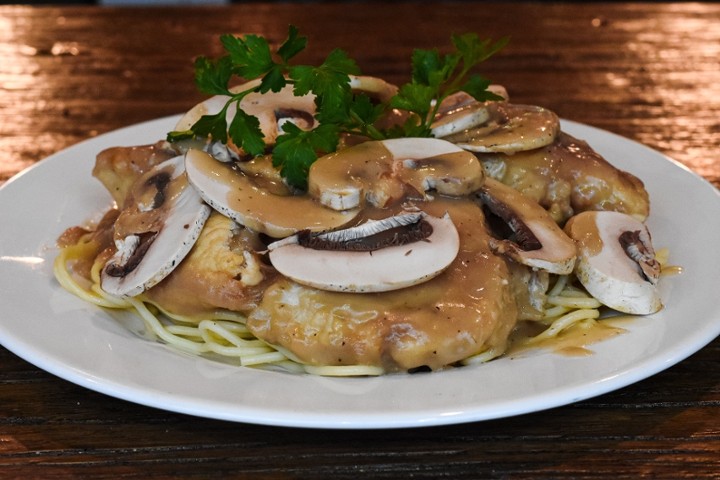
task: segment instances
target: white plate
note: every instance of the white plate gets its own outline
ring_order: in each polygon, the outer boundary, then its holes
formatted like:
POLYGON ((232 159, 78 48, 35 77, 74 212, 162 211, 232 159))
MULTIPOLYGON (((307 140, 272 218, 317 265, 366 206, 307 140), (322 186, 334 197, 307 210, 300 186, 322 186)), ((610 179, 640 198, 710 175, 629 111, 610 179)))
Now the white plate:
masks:
POLYGON ((78 299, 61 289, 53 279, 54 240, 67 227, 96 217, 111 202, 101 185, 90 176, 95 156, 103 147, 152 143, 174 127, 175 116, 132 126, 80 143, 45 160, 9 181, 0 190, 0 341, 8 349, 46 371, 84 387, 136 403, 199 416, 260 424, 330 428, 391 428, 449 424, 497 418, 556 407, 612 391, 648 377, 688 357, 720 334, 719 282, 720 256, 710 247, 720 242, 720 197, 716 189, 696 175, 653 150, 613 134, 571 122, 564 122, 564 130, 587 141, 614 164, 635 174, 645 181, 653 203, 649 223, 656 245, 671 248, 671 263, 682 265, 684 274, 662 279, 662 296, 667 307, 660 313, 630 322, 627 333, 592 346, 594 355, 573 358, 545 352, 522 358, 502 358, 485 365, 426 374, 385 376, 377 378, 327 378, 246 369, 183 354, 157 343, 139 338, 126 327, 132 324, 78 299))

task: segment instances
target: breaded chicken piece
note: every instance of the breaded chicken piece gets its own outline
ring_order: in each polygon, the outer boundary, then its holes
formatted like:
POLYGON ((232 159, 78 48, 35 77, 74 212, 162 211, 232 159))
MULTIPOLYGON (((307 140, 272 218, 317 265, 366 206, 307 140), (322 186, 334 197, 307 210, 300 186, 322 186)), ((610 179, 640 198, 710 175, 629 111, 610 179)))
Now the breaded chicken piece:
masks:
POLYGON ((166 142, 160 141, 155 144, 133 147, 114 147, 104 150, 97 155, 96 162, 92 173, 107 189, 119 207, 123 207, 127 194, 131 187, 138 178, 154 166, 176 156, 177 153, 166 147, 166 142))
POLYGON ((268 288, 259 306, 248 315, 247 326, 255 336, 282 349, 302 363, 319 366, 363 365, 383 368, 386 372, 403 371, 423 366, 439 369, 486 350, 503 352, 509 334, 516 322, 517 309, 510 285, 510 275, 505 261, 492 253, 481 208, 468 199, 454 201, 439 198, 420 207, 430 215, 441 216, 447 211, 457 226, 461 244, 460 253, 446 271, 429 281, 403 289, 388 292, 356 294, 325 291, 303 286, 281 277, 268 288))
POLYGON ((564 224, 572 215, 588 210, 610 210, 629 214, 642 221, 648 216, 650 207, 648 194, 641 180, 629 173, 616 168, 583 141, 561 132, 554 143, 542 148, 516 153, 511 155, 495 153, 477 154, 488 175, 519 191, 544 207, 559 224, 564 224))
POLYGON ((274 269, 264 264, 256 250, 259 241, 254 234, 214 211, 207 221, 202 232, 192 250, 179 266, 160 283, 143 294, 146 299, 161 306, 169 312, 199 318, 221 309, 245 312, 255 307, 264 291, 277 275, 274 269))

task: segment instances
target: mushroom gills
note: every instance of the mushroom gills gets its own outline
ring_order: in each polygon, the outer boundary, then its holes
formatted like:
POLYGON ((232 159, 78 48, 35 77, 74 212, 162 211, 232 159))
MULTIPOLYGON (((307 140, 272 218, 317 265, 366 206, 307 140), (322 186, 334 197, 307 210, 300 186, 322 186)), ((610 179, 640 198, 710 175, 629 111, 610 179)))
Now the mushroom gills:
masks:
POLYGON ((620 235, 618 239, 627 256, 633 260, 638 266, 643 277, 652 284, 657 284, 659 278, 661 267, 655 256, 654 250, 650 241, 650 236, 647 229, 642 230, 638 229, 633 231, 625 231, 620 235))
POLYGON ((572 272, 576 258, 576 248, 574 243, 554 221, 542 207, 517 191, 491 178, 486 178, 485 183, 476 194, 484 209, 487 221, 496 238, 491 241, 491 247, 496 253, 508 256, 513 260, 530 267, 543 270, 549 273, 564 275, 572 272))
MULTIPOLYGON (((272 91, 261 93, 256 90, 244 96, 238 105, 232 104, 227 109, 226 119, 227 125, 231 124, 237 112, 238 107, 247 114, 258 118, 265 145, 273 145, 281 132, 283 124, 287 122, 292 122, 302 129, 311 129, 315 124, 314 116, 316 112, 315 96, 311 94, 295 96, 293 85, 289 84, 276 92, 272 91)), ((183 115, 177 123, 174 130, 181 131, 189 130, 202 116, 216 114, 222 111, 230 97, 226 95, 215 95, 196 105, 183 115)), ((224 148, 216 142, 210 142, 208 148, 224 162, 246 154, 230 141, 224 148)), ((229 92, 236 93, 251 89, 257 89, 261 81, 257 79, 231 88, 229 92)))
POLYGON ((577 277, 587 291, 605 305, 620 312, 632 314, 650 314, 658 311, 663 307, 657 287, 660 271, 660 265, 656 259, 649 230, 646 225, 633 217, 624 213, 609 211, 587 211, 571 217, 564 229, 578 246, 578 260, 575 270, 577 277))
POLYGON ((101 288, 112 295, 128 297, 135 296, 154 286, 170 274, 189 252, 197 239, 211 210, 187 182, 182 155, 159 164, 138 179, 132 190, 134 203, 122 211, 116 222, 116 235, 121 235, 114 240, 118 251, 106 262, 101 273, 101 288), (145 219, 153 219, 148 228, 145 219))
POLYGON ((459 251, 459 234, 448 214, 440 218, 428 215, 423 212, 410 212, 380 220, 371 220, 352 228, 317 234, 305 232, 280 240, 268 246, 270 261, 280 273, 300 284, 330 291, 360 293, 396 290, 425 282, 438 275, 452 263, 459 251))
POLYGON ((313 233, 306 230, 297 233, 297 243, 302 246, 318 250, 361 251, 371 252, 386 247, 405 244, 426 239, 432 234, 433 230, 429 222, 423 219, 421 213, 409 213, 388 218, 383 220, 371 221, 359 226, 337 231, 322 233, 313 233))

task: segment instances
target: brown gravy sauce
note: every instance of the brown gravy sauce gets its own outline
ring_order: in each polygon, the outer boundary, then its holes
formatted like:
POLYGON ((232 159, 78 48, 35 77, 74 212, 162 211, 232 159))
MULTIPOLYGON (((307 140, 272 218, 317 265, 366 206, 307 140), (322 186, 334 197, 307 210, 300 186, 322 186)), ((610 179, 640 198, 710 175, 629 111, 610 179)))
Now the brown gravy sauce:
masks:
POLYGON ((229 207, 258 223, 284 226, 296 229, 322 230, 324 225, 341 225, 353 217, 350 213, 334 211, 323 206, 307 195, 274 195, 270 191, 258 186, 255 180, 240 173, 230 167, 215 160, 208 155, 198 156, 197 163, 198 167, 213 176, 222 179, 223 183, 230 185, 231 192, 226 199, 229 207), (268 208, 268 204, 272 204, 273 208, 268 208))
MULTIPOLYGON (((371 296, 359 295, 353 300, 345 295, 322 292, 318 294, 325 304, 325 310, 338 309, 350 303, 357 311, 375 311, 380 307, 385 309, 383 321, 375 322, 370 336, 382 332, 396 334, 392 330, 393 318, 408 322, 407 312, 414 311, 411 330, 427 332, 439 339, 457 337, 460 332, 468 333, 469 343, 464 340, 453 345, 454 351, 444 358, 431 348, 420 351, 399 351, 398 343, 386 342, 380 346, 381 358, 373 359, 390 367, 410 368, 419 363, 438 368, 473 353, 475 343, 503 344, 505 336, 514 323, 515 305, 508 298, 507 290, 497 285, 507 281, 507 272, 487 249, 485 233, 477 234, 476 229, 482 228, 482 214, 468 199, 450 200, 446 199, 423 206, 428 213, 438 216, 449 210, 461 221, 457 227, 465 243, 453 268, 433 281, 401 292, 371 296), (471 279, 483 286, 469 296, 466 292, 471 279), (477 300, 485 294, 484 290, 492 291, 496 303, 477 300)), ((527 341, 545 328, 536 323, 520 322, 510 335, 505 356, 518 356, 533 350, 542 349, 569 356, 591 355, 590 345, 623 333, 622 323, 632 316, 603 319, 586 325, 574 325, 553 338, 532 342, 527 341)), ((328 215, 343 215, 318 204, 310 195, 292 196, 273 195, 251 181, 241 184, 237 172, 214 160, 205 165, 217 175, 226 177, 237 188, 250 189, 243 199, 229 199, 233 208, 249 212, 270 211, 267 215, 280 215, 284 219, 292 217, 299 227, 307 227, 319 210, 328 215), (268 194, 277 205, 274 209, 267 209, 268 194)), ((363 359, 363 354, 343 345, 327 355, 309 351, 304 353, 319 363, 333 364, 338 357, 350 363, 363 359)), ((272 343, 283 344, 282 333, 257 321, 254 330, 272 343)), ((388 216, 388 210, 366 208, 356 220, 388 216)), ((185 175, 169 187, 170 196, 186 186, 185 175)), ((680 274, 681 268, 672 266, 663 268, 663 275, 680 274)), ((116 225, 116 231, 139 231, 137 226, 120 226, 116 225)), ((424 168, 442 168, 443 159, 439 158, 424 168)), ((153 191, 133 191, 135 196, 149 196, 153 191)), ((429 347, 442 346, 446 341, 438 340, 429 347)), ((273 314, 278 313, 275 307, 266 306, 273 314)), ((273 218, 263 217, 263 222, 272 222, 273 218)), ((408 191, 392 191, 405 196, 408 191)), ((132 155, 133 149, 127 149, 127 155, 132 155)), ((364 337, 366 332, 353 332, 364 337)))
MULTIPOLYGON (((502 348, 517 318, 515 302, 508 285, 508 270, 503 260, 491 253, 483 224, 482 213, 477 205, 467 199, 438 198, 434 201, 417 204, 428 213, 438 217, 449 211, 462 240, 459 255, 447 270, 433 279, 415 286, 388 292, 359 294, 330 292, 295 286, 284 279, 269 287, 258 309, 249 315, 247 324, 252 333, 269 343, 285 348, 305 363, 316 365, 377 365, 391 372, 425 366, 437 369, 489 348, 502 348)), ((367 217, 391 214, 387 210, 367 209, 360 214, 367 217)))
POLYGON ((511 155, 499 154, 477 154, 482 161, 502 165, 502 173, 498 179, 533 199, 551 212, 557 222, 563 223, 576 212, 587 210, 615 210, 642 218, 649 214, 649 199, 641 180, 629 173, 615 168, 585 142, 561 132, 553 143, 545 147, 516 153, 511 155))
POLYGON ((174 203, 174 199, 181 194, 184 189, 190 187, 186 175, 178 175, 171 179, 174 169, 171 165, 159 170, 152 170, 141 176, 131 189, 126 204, 130 206, 122 210, 115 223, 114 230, 114 239, 123 239, 129 235, 160 231, 163 226, 169 210, 174 203), (168 177, 167 184, 159 186, 151 180, 164 175, 168 177), (162 198, 161 204, 153 207, 158 198, 162 198), (141 210, 140 205, 144 205, 146 210, 141 210))
POLYGON ((480 127, 476 127, 444 137, 453 143, 466 143, 472 145, 480 145, 489 148, 493 148, 499 145, 509 145, 517 142, 518 132, 521 132, 529 138, 544 138, 550 142, 557 134, 559 128, 557 116, 550 111, 539 107, 518 105, 501 102, 490 102, 486 104, 490 119, 480 127))

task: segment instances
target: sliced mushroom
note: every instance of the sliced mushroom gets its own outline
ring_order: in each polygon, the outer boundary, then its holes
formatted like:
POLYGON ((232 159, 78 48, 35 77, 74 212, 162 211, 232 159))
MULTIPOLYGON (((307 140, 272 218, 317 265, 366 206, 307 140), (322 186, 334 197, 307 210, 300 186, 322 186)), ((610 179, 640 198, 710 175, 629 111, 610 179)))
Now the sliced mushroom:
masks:
MULTIPOLYGON (((289 84, 277 92, 270 91, 265 93, 254 92, 247 95, 240 101, 239 106, 244 112, 258 118, 264 139, 265 145, 273 145, 285 122, 293 122, 302 129, 310 129, 314 127, 315 121, 314 117, 316 110, 314 95, 294 96, 293 85, 289 84)), ((180 131, 187 130, 204 115, 216 114, 222 110, 230 97, 223 95, 218 95, 205 100, 188 111, 176 124, 175 130, 180 131)), ((221 147, 210 145, 220 157, 230 156, 241 153, 238 147, 229 142, 227 146, 231 152, 224 151, 221 147)), ((256 80, 231 88, 231 92, 235 93, 259 86, 259 80, 256 80)), ((237 110, 237 105, 233 104, 227 110, 227 123, 230 124, 237 110)))
MULTIPOLYGON (((463 91, 459 91, 445 98, 442 102, 439 107, 438 113, 432 125, 432 133, 434 137, 439 138, 447 137, 452 134, 459 133, 479 126, 490 120, 490 111, 487 107, 488 103, 478 101, 471 95, 463 91)), ((506 89, 500 85, 489 85, 488 90, 497 95, 501 96, 507 102, 508 96, 506 89)))
POLYGON ((484 177, 482 166, 473 154, 443 140, 430 138, 400 138, 395 139, 362 143, 319 158, 311 167, 308 180, 309 192, 324 205, 337 210, 359 207, 365 202, 378 207, 384 207, 392 201, 403 197, 406 184, 422 194, 431 191, 454 196, 470 194, 481 185, 484 177))
POLYGON ((216 160, 205 152, 192 149, 185 155, 185 164, 189 181, 204 200, 220 213, 253 230, 278 238, 289 236, 301 230, 320 231, 338 228, 348 223, 359 213, 358 209, 338 211, 324 207, 308 196, 276 195, 269 190, 254 182, 252 178, 216 160))
POLYGON ((274 267, 282 274, 298 283, 324 290, 360 293, 396 290, 427 281, 441 273, 452 263, 459 251, 459 235, 449 215, 439 218, 419 212, 402 214, 382 220, 370 221, 353 228, 317 234, 302 233, 269 245, 269 257, 274 267))
POLYGON ((502 85, 496 84, 492 84, 488 86, 487 90, 503 98, 504 101, 509 101, 509 95, 507 89, 502 85))
POLYGON ((339 211, 361 207, 367 202, 374 206, 385 207, 393 198, 398 199, 404 195, 403 185, 392 174, 392 157, 382 142, 365 142, 358 145, 346 148, 318 158, 310 168, 308 178, 308 193, 323 205, 339 211))
POLYGON ((431 132, 434 137, 441 138, 479 126, 489 120, 490 114, 484 103, 475 101, 471 103, 459 106, 451 110, 442 112, 433 122, 431 132))
POLYGON ((268 154, 255 157, 249 160, 236 162, 233 167, 236 168, 247 176, 251 178, 256 185, 276 195, 287 196, 293 193, 292 189, 283 179, 279 169, 274 166, 272 162, 272 155, 268 154))
POLYGON ((138 177, 156 165, 176 156, 175 152, 166 147, 165 141, 150 145, 126 147, 122 146, 111 147, 102 151, 97 155, 95 165, 92 173, 106 188, 118 206, 122 206, 128 192, 138 177))
POLYGON ((576 249, 574 243, 553 220, 547 212, 535 202, 513 189, 491 178, 486 178, 484 184, 476 194, 485 208, 488 221, 497 237, 491 242, 491 246, 496 253, 503 254, 524 265, 556 274, 568 274, 572 272, 576 258, 576 249))
POLYGON ((384 146, 390 151, 394 159, 396 174, 403 182, 411 186, 420 193, 427 193, 431 191, 450 196, 460 196, 467 195, 477 190, 482 184, 484 180, 484 171, 481 164, 476 156, 443 140, 428 138, 400 138, 383 141, 384 146))
POLYGON ((656 286, 660 272, 660 266, 655 257, 650 234, 645 224, 626 214, 609 211, 587 211, 572 217, 565 226, 565 230, 578 246, 578 260, 575 270, 577 277, 590 294, 609 307, 624 313, 637 314, 649 314, 659 311, 663 306, 656 286))
POLYGON ((117 296, 135 296, 155 285, 167 276, 182 261, 196 241, 211 210, 188 183, 185 175, 183 158, 178 156, 159 164, 138 179, 132 188, 124 209, 115 222, 115 243, 118 251, 106 264, 101 273, 101 286, 104 291, 117 296))
POLYGON ((560 130, 559 119, 555 113, 542 107, 526 105, 520 105, 503 102, 486 102, 486 107, 489 114, 488 122, 458 133, 454 133, 443 138, 467 150, 475 152, 499 152, 509 154, 521 151, 532 150, 552 144, 560 130))
POLYGON ((350 87, 355 91, 366 93, 370 96, 376 98, 382 102, 387 102, 398 92, 398 87, 380 78, 376 77, 359 75, 360 76, 352 75, 350 77, 350 87))

